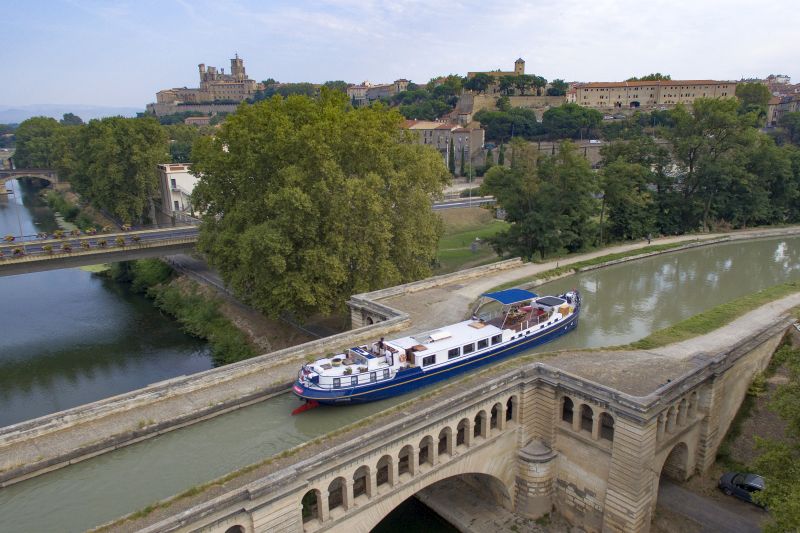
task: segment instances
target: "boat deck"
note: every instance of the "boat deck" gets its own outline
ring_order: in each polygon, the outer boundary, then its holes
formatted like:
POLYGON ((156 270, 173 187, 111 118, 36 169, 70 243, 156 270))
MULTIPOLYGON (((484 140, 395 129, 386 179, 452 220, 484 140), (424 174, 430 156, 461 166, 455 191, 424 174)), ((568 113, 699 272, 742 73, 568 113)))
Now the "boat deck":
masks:
POLYGON ((493 325, 501 329, 509 329, 518 332, 541 323, 546 322, 552 317, 553 312, 548 313, 544 312, 538 315, 536 308, 529 311, 522 311, 515 313, 509 313, 507 317, 502 315, 490 319, 485 322, 488 324, 493 325))

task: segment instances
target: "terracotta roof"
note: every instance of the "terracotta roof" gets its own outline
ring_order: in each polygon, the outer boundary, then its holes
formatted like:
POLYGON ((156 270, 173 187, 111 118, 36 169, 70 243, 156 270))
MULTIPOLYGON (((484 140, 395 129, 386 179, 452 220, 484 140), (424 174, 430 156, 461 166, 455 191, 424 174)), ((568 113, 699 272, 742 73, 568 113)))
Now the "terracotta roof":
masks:
POLYGON ((658 81, 634 81, 612 82, 592 82, 580 84, 576 87, 581 88, 593 88, 618 87, 664 86, 699 85, 735 84, 736 82, 729 81, 707 80, 660 80, 658 81))

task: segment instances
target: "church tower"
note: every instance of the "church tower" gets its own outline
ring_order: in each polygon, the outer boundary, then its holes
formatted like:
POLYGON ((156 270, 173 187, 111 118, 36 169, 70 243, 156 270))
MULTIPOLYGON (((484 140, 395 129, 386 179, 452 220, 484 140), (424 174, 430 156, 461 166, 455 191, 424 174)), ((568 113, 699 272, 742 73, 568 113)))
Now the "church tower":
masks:
POLYGON ((239 58, 237 53, 234 58, 230 59, 231 65, 231 74, 236 81, 244 81, 246 77, 245 73, 245 69, 243 65, 243 59, 239 58))
POLYGON ((515 62, 514 64, 515 66, 514 71, 516 75, 523 75, 525 72, 525 62, 522 58, 518 58, 515 62))

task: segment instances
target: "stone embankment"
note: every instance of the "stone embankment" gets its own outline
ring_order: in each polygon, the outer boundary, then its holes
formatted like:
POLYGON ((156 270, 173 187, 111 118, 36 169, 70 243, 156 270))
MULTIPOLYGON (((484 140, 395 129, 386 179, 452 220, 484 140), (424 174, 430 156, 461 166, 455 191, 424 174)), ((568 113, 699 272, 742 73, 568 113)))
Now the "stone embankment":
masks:
MULTIPOLYGON (((542 264, 524 264, 518 259, 488 265, 353 297, 350 303, 353 317, 353 330, 190 376, 178 377, 135 391, 0 429, 0 487, 4 486, 260 401, 287 390, 302 361, 399 330, 427 329, 462 319, 469 311, 469 304, 482 293, 498 285, 522 279, 553 268, 608 254, 642 248, 644 243, 635 243, 542 264), (371 315, 379 318, 369 325, 371 315)), ((799 234, 799 227, 706 236, 712 238, 744 239, 799 234)), ((696 246, 696 236, 659 239, 658 243, 687 241, 687 246, 696 246)), ((634 260, 640 257, 632 256, 624 260, 634 260)))

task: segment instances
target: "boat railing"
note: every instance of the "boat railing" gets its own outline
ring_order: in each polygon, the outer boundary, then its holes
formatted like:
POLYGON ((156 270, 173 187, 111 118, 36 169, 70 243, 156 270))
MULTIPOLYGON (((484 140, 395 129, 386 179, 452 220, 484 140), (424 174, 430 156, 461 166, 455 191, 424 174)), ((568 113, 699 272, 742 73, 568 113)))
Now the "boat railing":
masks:
POLYGON ((390 367, 385 367, 361 372, 355 372, 338 376, 324 376, 312 371, 316 375, 318 379, 315 381, 305 378, 317 388, 331 390, 339 390, 377 382, 390 380, 397 374, 397 369, 390 367), (376 375, 373 381, 370 375, 374 372, 376 375), (339 380, 339 386, 335 385, 335 380, 339 380), (353 384, 353 378, 357 381, 353 384))

